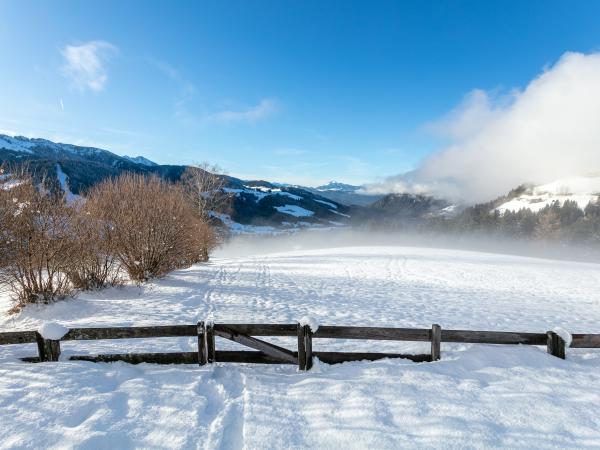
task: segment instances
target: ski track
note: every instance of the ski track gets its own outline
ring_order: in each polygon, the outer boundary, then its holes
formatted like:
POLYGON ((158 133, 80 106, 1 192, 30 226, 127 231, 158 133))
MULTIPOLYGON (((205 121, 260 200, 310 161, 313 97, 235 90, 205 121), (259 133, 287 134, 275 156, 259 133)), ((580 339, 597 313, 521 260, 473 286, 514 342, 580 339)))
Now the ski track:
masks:
MULTIPOLYGON (((32 365, 19 362, 18 357, 36 354, 35 345, 0 347, 0 449, 41 448, 167 448, 171 449, 390 448, 600 448, 600 351, 569 349, 567 361, 557 360, 536 347, 443 344, 441 362, 421 364, 400 360, 348 363, 331 367, 317 362, 311 373, 300 373, 293 366, 213 365, 203 367, 106 364, 65 361, 70 354, 196 350, 196 338, 170 338, 149 340, 62 342, 64 362, 32 365)), ((205 265, 195 266, 146 285, 109 289, 43 307, 30 307, 17 316, 0 316, 0 330, 35 329, 48 318, 68 326, 119 326, 192 323, 197 321, 295 323, 301 316, 314 316, 321 324, 414 327, 430 327, 433 322, 447 328, 542 332, 560 325, 572 332, 600 332, 600 265, 457 251, 400 247, 359 247, 304 251, 215 260, 205 265)), ((428 352, 428 343, 316 340, 314 349, 428 352)), ((295 338, 266 338, 275 343, 294 349, 295 338)), ((236 344, 218 339, 219 349, 242 348, 236 344)), ((0 293, 0 310, 9 308, 9 300, 0 293)))

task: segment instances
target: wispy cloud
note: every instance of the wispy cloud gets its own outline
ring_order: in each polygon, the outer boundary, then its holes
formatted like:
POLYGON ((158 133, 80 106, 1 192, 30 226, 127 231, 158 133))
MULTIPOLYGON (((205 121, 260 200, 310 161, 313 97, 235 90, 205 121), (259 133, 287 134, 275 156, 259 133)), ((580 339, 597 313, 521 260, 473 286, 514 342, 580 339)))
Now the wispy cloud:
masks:
POLYGON ((181 71, 164 61, 149 57, 148 61, 171 80, 179 87, 179 92, 174 102, 174 106, 175 116, 187 124, 196 125, 205 125, 209 123, 231 124, 229 123, 255 122, 261 120, 277 113, 279 109, 279 102, 273 98, 263 98, 254 106, 241 107, 238 109, 230 108, 212 112, 205 110, 199 114, 191 110, 190 105, 198 95, 199 90, 195 83, 186 78, 181 71))
POLYGON ((167 62, 152 58, 149 58, 148 61, 153 65, 161 72, 173 81, 181 88, 182 98, 186 99, 196 94, 198 90, 195 84, 188 80, 175 68, 168 63, 167 62))
POLYGON ((119 50, 113 45, 104 41, 97 40, 77 45, 67 45, 60 51, 64 59, 64 63, 61 69, 63 75, 68 78, 73 86, 80 91, 90 90, 96 92, 103 90, 108 79, 108 75, 106 67, 107 63, 119 50))
POLYGON ((260 100, 258 104, 244 109, 234 110, 224 110, 211 114, 206 118, 210 121, 222 123, 245 122, 254 122, 263 119, 272 115, 278 111, 278 103, 275 99, 269 98, 260 100))

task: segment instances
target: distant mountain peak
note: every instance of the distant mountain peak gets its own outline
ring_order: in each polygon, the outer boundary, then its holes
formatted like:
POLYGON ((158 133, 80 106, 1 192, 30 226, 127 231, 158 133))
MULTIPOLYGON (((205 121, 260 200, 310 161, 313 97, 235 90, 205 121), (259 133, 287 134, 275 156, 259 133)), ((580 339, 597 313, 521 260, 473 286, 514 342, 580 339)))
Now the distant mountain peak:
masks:
POLYGON ((326 184, 314 188, 319 191, 334 191, 355 192, 361 188, 361 186, 357 186, 339 182, 333 180, 326 184))

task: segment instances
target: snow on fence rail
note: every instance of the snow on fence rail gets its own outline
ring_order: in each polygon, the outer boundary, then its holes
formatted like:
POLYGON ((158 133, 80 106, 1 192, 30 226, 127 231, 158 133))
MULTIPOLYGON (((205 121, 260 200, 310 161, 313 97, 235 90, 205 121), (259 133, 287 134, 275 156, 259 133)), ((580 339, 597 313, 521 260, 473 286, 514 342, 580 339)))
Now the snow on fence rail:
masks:
MULTIPOLYGON (((329 364, 361 360, 375 360, 385 358, 405 358, 417 362, 437 361, 441 358, 440 342, 497 344, 506 345, 546 345, 549 354, 565 359, 565 340, 555 332, 537 333, 461 330, 444 330, 437 324, 428 329, 336 326, 320 326, 314 332, 308 324, 241 324, 200 322, 195 325, 180 325, 98 328, 71 328, 58 340, 45 338, 37 331, 0 332, 0 345, 38 343, 38 356, 23 358, 26 362, 58 361, 60 356, 60 341, 174 337, 191 336, 198 338, 198 350, 193 352, 107 354, 91 356, 81 355, 71 356, 69 360, 83 360, 97 362, 125 361, 130 363, 187 364, 196 363, 202 365, 215 362, 281 364, 297 364, 301 370, 310 370, 314 356, 329 364), (431 342, 431 354, 412 354, 357 352, 321 352, 312 350, 312 340, 321 338, 375 340, 416 341, 431 342), (256 338, 256 336, 298 336, 297 351, 293 351, 256 338), (253 349, 253 351, 229 351, 216 349, 216 337, 227 339, 253 349)), ((573 334, 570 346, 576 348, 600 348, 600 334, 573 334)))

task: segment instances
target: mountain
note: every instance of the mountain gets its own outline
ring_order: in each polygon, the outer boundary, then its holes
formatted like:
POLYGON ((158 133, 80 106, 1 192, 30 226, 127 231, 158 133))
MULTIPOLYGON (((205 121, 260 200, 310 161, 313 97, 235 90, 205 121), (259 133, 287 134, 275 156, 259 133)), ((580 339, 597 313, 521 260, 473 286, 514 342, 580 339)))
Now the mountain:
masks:
POLYGON ((562 205, 567 200, 574 201, 582 210, 591 202, 596 202, 600 196, 600 175, 590 175, 586 176, 572 177, 560 179, 550 183, 536 186, 532 185, 524 186, 509 199, 498 206, 495 209, 502 213, 506 211, 511 211, 515 212, 523 209, 527 209, 536 212, 556 201, 562 205))
POLYGON ((370 205, 360 208, 356 208, 352 210, 352 223, 363 225, 389 225, 414 224, 422 223, 432 218, 441 217, 451 217, 460 209, 458 205, 449 202, 445 200, 425 195, 404 193, 400 194, 388 194, 384 196, 370 205))
POLYGON ((45 139, 29 138, 18 136, 14 137, 0 134, 0 163, 25 163, 33 173, 40 177, 42 173, 58 185, 60 180, 57 171, 57 163, 65 175, 71 192, 76 195, 80 195, 97 183, 109 177, 119 176, 122 172, 130 172, 146 174, 155 174, 171 181, 177 181, 185 169, 185 166, 155 165, 151 166, 134 162, 125 157, 117 155, 107 150, 61 143, 56 143, 45 139))
POLYGON ((362 188, 361 186, 357 186, 343 183, 335 181, 330 181, 329 183, 314 188, 319 191, 336 191, 351 192, 355 192, 362 188))
MULTIPOLYGON (((232 233, 274 233, 307 228, 318 229, 346 226, 349 218, 349 207, 301 187, 275 184, 260 180, 248 181, 223 175, 226 185, 225 190, 230 196, 229 205, 221 211, 212 213, 216 224, 225 225, 232 233)), ((177 165, 159 165, 143 157, 119 156, 107 150, 52 142, 44 139, 31 139, 21 136, 13 137, 0 134, 0 163, 26 163, 32 172, 40 177, 43 173, 57 188, 64 191, 68 200, 76 199, 97 183, 109 177, 114 177, 126 172, 157 175, 174 182, 179 180, 186 167, 177 165)))
POLYGON ((302 229, 318 229, 347 226, 350 216, 350 208, 300 187, 276 185, 265 181, 247 181, 231 178, 225 191, 232 196, 230 211, 215 215, 235 233, 270 233, 302 229))
POLYGON ((303 188, 333 201, 349 206, 357 205, 360 206, 366 206, 378 200, 384 196, 382 195, 366 194, 362 192, 363 186, 352 185, 334 181, 330 181, 329 183, 313 188, 303 188))

